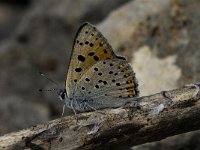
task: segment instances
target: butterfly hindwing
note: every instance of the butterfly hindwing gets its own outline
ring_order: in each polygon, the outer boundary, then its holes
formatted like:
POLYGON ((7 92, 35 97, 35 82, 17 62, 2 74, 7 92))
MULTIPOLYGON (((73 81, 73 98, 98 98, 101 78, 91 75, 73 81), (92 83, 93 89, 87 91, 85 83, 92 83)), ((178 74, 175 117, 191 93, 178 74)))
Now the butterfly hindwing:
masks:
POLYGON ((67 94, 69 98, 73 97, 74 90, 76 86, 76 85, 84 74, 85 73, 95 64, 102 60, 105 60, 115 58, 116 56, 113 52, 113 50, 105 38, 95 27, 88 23, 84 23, 79 29, 75 38, 69 67, 66 82, 66 86, 67 94))
POLYGON ((113 58, 115 59, 112 59, 101 61, 97 63, 88 70, 81 78, 76 87, 75 92, 74 98, 81 104, 83 99, 83 102, 84 100, 86 105, 81 105, 85 107, 80 109, 88 109, 95 108, 97 109, 109 107, 117 107, 122 106, 123 103, 124 105, 125 99, 128 100, 128 99, 133 97, 137 97, 139 93, 138 89, 138 85, 135 77, 135 73, 133 71, 131 67, 126 60, 118 58, 113 58))

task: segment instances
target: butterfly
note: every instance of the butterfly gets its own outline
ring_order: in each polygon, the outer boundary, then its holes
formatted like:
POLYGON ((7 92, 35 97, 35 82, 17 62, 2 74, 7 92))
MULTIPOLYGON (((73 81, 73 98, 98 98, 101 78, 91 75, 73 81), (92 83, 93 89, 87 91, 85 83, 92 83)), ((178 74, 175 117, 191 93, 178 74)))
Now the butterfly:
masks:
POLYGON ((133 97, 137 97, 139 93, 137 80, 133 71, 131 67, 124 57, 117 56, 114 52, 113 49, 98 29, 89 23, 84 23, 78 30, 74 40, 71 57, 66 80, 66 89, 60 90, 59 94, 59 98, 65 101, 65 105, 75 111, 81 111, 79 112, 89 111, 106 108, 114 108, 122 106, 125 102, 127 100, 133 97))

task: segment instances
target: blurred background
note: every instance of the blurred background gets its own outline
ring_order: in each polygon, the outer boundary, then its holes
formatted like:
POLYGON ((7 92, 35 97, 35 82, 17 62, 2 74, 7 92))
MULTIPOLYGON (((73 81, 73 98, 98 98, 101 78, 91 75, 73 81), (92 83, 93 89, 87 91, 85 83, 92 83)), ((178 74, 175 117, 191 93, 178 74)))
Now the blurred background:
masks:
MULTIPOLYGON (((168 90, 180 87, 187 84, 200 81, 200 15, 200 1, 198 0, 135 0, 83 0, 61 0, 57 1, 53 0, 1 0, 0 3, 0 104, 0 135, 25 128, 57 118, 61 117, 63 103, 58 98, 58 94, 56 91, 48 92, 41 92, 37 91, 42 88, 43 89, 64 88, 67 71, 74 35, 81 24, 88 21, 96 26, 108 40, 118 54, 126 57, 131 64, 135 72, 138 79, 141 96, 152 94, 164 90, 168 90), (59 87, 50 82, 39 74, 40 71, 52 79, 59 83, 59 87)), ((133 149, 191 149, 195 150, 200 149, 200 131, 196 131, 171 137, 161 141, 134 147, 133 149)), ((70 114, 71 110, 66 109, 65 115, 70 114)))

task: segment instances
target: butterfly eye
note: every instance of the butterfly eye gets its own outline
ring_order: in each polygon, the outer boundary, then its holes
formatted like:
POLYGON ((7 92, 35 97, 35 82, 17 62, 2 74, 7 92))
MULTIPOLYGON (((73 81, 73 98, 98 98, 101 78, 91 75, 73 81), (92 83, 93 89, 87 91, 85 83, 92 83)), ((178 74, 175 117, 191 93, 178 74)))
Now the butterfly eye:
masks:
POLYGON ((65 99, 65 93, 62 93, 61 95, 62 99, 65 99))
POLYGON ((67 90, 64 89, 60 90, 59 95, 60 99, 63 100, 66 98, 66 91, 67 90))

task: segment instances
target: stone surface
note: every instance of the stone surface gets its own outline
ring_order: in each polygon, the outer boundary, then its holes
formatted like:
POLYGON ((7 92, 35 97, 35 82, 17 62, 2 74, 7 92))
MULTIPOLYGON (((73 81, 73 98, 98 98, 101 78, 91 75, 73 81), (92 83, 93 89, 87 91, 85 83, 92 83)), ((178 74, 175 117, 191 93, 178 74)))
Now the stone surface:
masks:
POLYGON ((133 64, 135 72, 139 73, 138 78, 139 84, 140 82, 141 95, 147 95, 160 92, 161 91, 173 89, 177 88, 179 78, 181 77, 181 69, 175 64, 177 55, 170 55, 163 58, 160 58, 155 55, 154 54, 153 49, 149 48, 151 47, 144 46, 139 49, 134 54, 133 58, 134 58, 131 64, 133 64), (173 72, 173 75, 170 74, 173 72))
POLYGON ((14 33, 17 26, 21 20, 27 9, 29 5, 31 0, 20 0, 16 2, 14 1, 0 1, 0 43, 3 43, 3 41, 11 37, 12 37, 13 33, 14 33))
POLYGON ((49 118, 49 110, 44 105, 40 105, 27 100, 27 101, 24 100, 14 95, 9 97, 3 98, 0 99, 0 107, 1 105, 0 114, 0 135, 2 135, 8 132, 21 130, 19 129, 30 127, 39 123, 47 121, 49 118))

